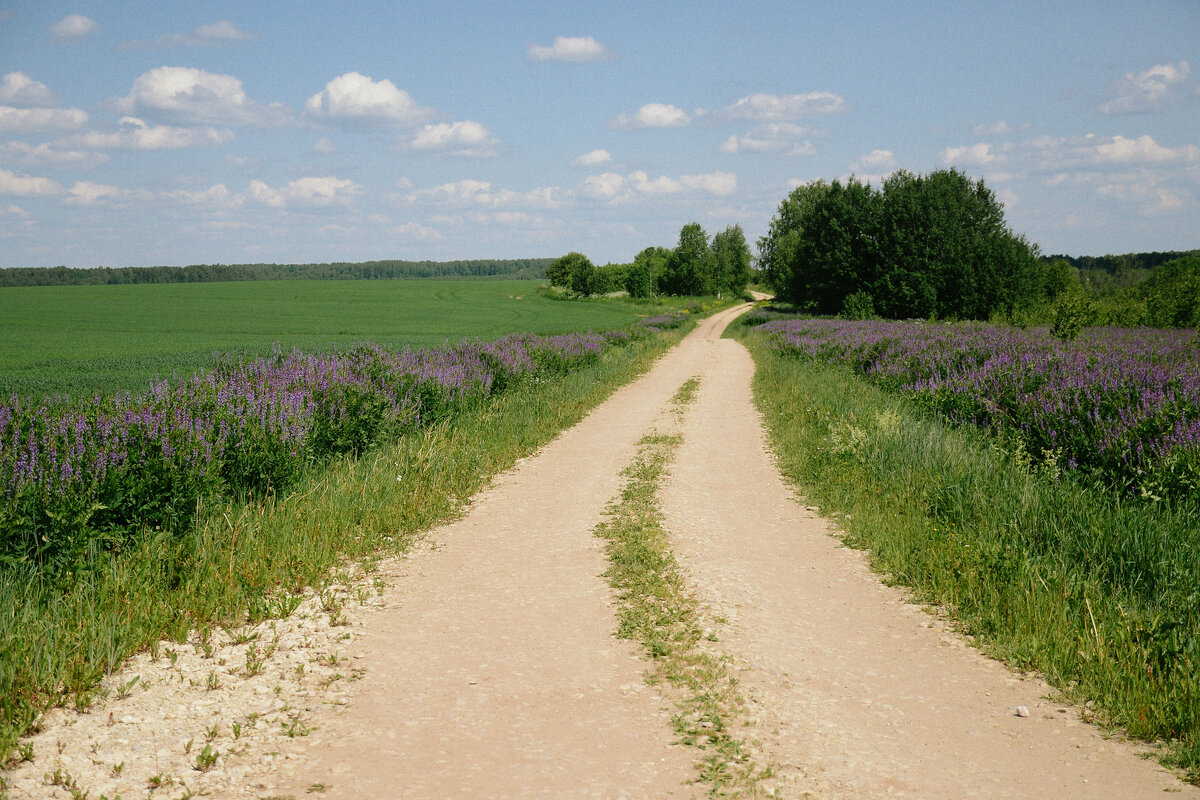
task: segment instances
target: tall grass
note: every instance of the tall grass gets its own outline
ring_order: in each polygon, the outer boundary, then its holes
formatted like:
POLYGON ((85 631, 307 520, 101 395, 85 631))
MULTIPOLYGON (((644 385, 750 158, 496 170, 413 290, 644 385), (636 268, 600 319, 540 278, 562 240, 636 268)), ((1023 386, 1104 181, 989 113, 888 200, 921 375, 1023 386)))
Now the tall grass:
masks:
POLYGON ((339 562, 402 551, 426 528, 455 516, 469 497, 496 475, 553 438, 681 338, 686 327, 609 348, 598 361, 562 375, 532 377, 432 427, 412 431, 358 459, 342 458, 318 473, 306 475, 284 496, 270 496, 248 505, 231 502, 200 509, 191 533, 182 539, 146 531, 130 550, 118 557, 102 556, 98 566, 65 590, 56 590, 31 572, 0 572, 0 694, 5 699, 0 727, 0 762, 48 705, 67 702, 87 707, 99 679, 133 652, 164 639, 182 641, 192 632, 284 615, 291 607, 288 596, 306 586, 321 587, 339 562))
POLYGON ((758 334, 741 327, 732 334, 742 338, 756 359, 755 398, 766 419, 781 470, 823 513, 837 513, 847 544, 869 550, 872 563, 893 582, 911 587, 920 600, 947 610, 984 650, 1016 667, 1041 671, 1070 700, 1086 703, 1086 713, 1142 739, 1163 742, 1162 759, 1185 769, 1191 780, 1200 782, 1200 512, 1194 504, 1152 504, 1084 487, 1052 464, 1035 465, 1020 448, 1009 450, 976 429, 953 426, 841 368, 780 355, 758 334))

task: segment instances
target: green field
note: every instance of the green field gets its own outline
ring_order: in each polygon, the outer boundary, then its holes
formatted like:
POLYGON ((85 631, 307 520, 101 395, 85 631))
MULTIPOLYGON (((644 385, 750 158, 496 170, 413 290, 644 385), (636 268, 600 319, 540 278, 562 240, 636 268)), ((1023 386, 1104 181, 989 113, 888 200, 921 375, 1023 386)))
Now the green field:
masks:
POLYGON ((126 389, 138 391, 156 377, 186 376, 212 365, 214 352, 266 354, 275 346, 315 351, 370 341, 383 345, 431 346, 468 338, 492 338, 513 332, 553 333, 621 328, 637 317, 637 311, 622 304, 566 303, 536 294, 540 281, 303 281, 0 288, 0 396, 61 394, 80 395, 126 389))

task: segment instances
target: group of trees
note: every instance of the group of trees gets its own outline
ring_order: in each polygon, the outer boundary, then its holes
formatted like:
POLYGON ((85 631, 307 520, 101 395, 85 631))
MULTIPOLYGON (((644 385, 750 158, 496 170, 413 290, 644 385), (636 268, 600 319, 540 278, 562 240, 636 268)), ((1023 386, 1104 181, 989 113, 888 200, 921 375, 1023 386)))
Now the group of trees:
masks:
POLYGON ((900 170, 884 180, 880 191, 851 177, 847 182, 818 180, 798 187, 783 200, 766 236, 759 240, 759 265, 766 282, 778 296, 814 313, 865 316, 980 319, 1033 302, 1043 291, 1043 270, 1035 247, 1005 226, 1002 206, 982 181, 973 181, 957 170, 939 170, 923 176, 900 170))
POLYGON ((740 224, 729 226, 710 238, 699 223, 691 222, 681 229, 677 246, 673 250, 659 246, 643 249, 631 263, 596 266, 582 253, 571 252, 552 262, 545 271, 552 285, 581 294, 605 294, 623 290, 633 297, 647 297, 658 294, 689 296, 738 296, 744 293, 751 276, 751 253, 740 224))
POLYGON ((186 266, 68 268, 64 266, 49 268, 18 268, 0 269, 0 286, 98 285, 295 280, 354 280, 422 278, 485 278, 537 279, 542 276, 551 259, 512 259, 508 260, 464 260, 443 262, 386 260, 354 263, 345 262, 301 264, 284 264, 196 265, 186 266))

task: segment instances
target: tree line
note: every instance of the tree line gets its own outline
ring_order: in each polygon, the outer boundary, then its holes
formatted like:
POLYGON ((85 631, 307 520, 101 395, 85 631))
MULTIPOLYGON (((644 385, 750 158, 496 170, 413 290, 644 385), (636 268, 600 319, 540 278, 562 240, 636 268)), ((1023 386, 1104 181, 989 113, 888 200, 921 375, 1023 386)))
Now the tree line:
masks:
POLYGON ((731 225, 710 238, 698 222, 690 222, 681 228, 678 244, 672 249, 659 246, 646 247, 631 262, 596 266, 582 253, 572 252, 554 260, 546 269, 546 276, 553 286, 582 295, 600 295, 623 291, 634 297, 648 297, 656 295, 701 296, 739 296, 744 293, 751 277, 751 253, 740 225, 731 225))
POLYGON ((0 268, 0 286, 104 285, 297 280, 352 280, 442 278, 479 278, 540 279, 551 262, 549 258, 500 260, 414 261, 391 260, 298 264, 210 264, 183 266, 69 268, 64 266, 48 268, 0 268))

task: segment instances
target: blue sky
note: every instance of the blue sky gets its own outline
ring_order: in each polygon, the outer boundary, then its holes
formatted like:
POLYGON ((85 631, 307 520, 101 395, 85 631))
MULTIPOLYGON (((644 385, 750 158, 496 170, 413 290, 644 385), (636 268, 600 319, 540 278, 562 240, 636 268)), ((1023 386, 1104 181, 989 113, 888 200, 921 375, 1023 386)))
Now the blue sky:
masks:
POLYGON ((790 188, 815 178, 879 178, 898 168, 921 173, 953 165, 984 181, 1006 205, 1008 223, 1049 253, 1092 254, 1200 248, 1200 1, 1145 2, 687 2, 383 2, 327 3, 0 0, 0 267, 547 257, 579 249, 598 263, 627 261, 647 245, 674 245, 680 227, 694 219, 712 234, 735 222, 755 241, 790 188))

